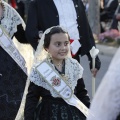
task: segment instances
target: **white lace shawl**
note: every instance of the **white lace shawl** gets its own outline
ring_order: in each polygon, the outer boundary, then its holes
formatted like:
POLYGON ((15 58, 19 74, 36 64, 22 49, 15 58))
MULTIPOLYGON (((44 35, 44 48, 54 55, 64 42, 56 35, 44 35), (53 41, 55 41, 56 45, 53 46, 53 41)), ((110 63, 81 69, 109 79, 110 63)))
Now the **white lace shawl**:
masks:
MULTIPOLYGON (((79 62, 71 58, 66 58, 65 61, 65 76, 69 79, 66 81, 67 83, 72 89, 74 92, 75 87, 77 84, 77 80, 82 77, 83 73, 83 69, 82 66, 78 63, 79 62)), ((39 75, 35 69, 35 66, 39 64, 38 62, 37 64, 33 66, 29 79, 30 79, 30 81, 37 85, 42 87, 50 91, 51 95, 54 97, 61 97, 53 90, 55 89, 51 88, 51 86, 47 85, 49 84, 45 82, 45 79, 44 81, 40 75, 39 75)), ((51 63, 55 71, 54 65, 50 62, 49 61, 50 65, 51 63)))
POLYGON ((12 37, 17 30, 17 25, 22 24, 25 29, 25 25, 22 19, 19 14, 15 11, 15 9, 10 6, 10 5, 3 1, 2 2, 4 8, 3 15, 3 19, 1 19, 1 24, 3 27, 7 32, 10 36, 10 39, 12 37))
MULTIPOLYGON (((22 25, 24 30, 25 30, 25 26, 26 26, 22 18, 21 17, 14 8, 13 8, 7 3, 2 0, 3 1, 1 1, 4 8, 3 9, 3 16, 1 20, 1 25, 5 30, 11 39, 13 37, 15 32, 17 32, 17 26, 21 24, 22 25)), ((33 57, 32 52, 33 54, 33 50, 31 46, 32 45, 19 43, 17 39, 16 40, 14 36, 13 40, 13 44, 14 43, 16 47, 24 58, 26 62, 27 65, 26 65, 30 72, 30 67, 31 65, 29 64, 32 64, 33 57), (29 52, 27 51, 29 48, 29 52)))
POLYGON ((112 61, 107 72, 104 77, 95 95, 95 96, 92 101, 91 105, 90 110, 95 116, 95 118, 91 117, 93 116, 88 116, 88 119, 86 120, 116 120, 116 118, 120 112, 120 48, 119 48, 112 61))
MULTIPOLYGON (((21 24, 22 24, 22 25, 25 30, 25 24, 21 17, 20 16, 16 11, 14 8, 13 8, 8 4, 2 0, 1 1, 2 3, 4 8, 3 17, 1 20, 1 24, 4 29, 5 29, 11 39, 12 37, 13 36, 16 31, 17 33, 17 26, 21 24)), ((31 46, 27 44, 23 44, 19 43, 16 39, 13 39, 13 41, 19 51, 25 59, 25 60, 27 64, 26 66, 27 66, 28 71, 29 73, 33 60, 33 50, 31 46), (29 52, 27 51, 28 49, 29 51, 29 52)), ((23 114, 25 101, 28 87, 29 85, 29 80, 27 80, 25 89, 24 92, 25 90, 23 97, 20 107, 20 108, 16 117, 15 120, 22 120, 23 118, 23 114)))
MULTIPOLYGON (((48 54, 44 48, 43 49, 44 41, 45 34, 49 33, 50 31, 54 26, 46 30, 42 36, 42 37, 37 47, 37 49, 35 53, 34 60, 32 64, 32 67, 30 71, 31 71, 27 80, 28 82, 27 81, 23 97, 20 108, 16 117, 15 120, 23 120, 24 118, 24 109, 26 98, 28 88, 29 84, 29 80, 35 84, 44 88, 50 91, 51 95, 54 97, 60 97, 49 85, 45 82, 37 72, 35 69, 36 64, 37 65, 45 59, 47 58, 48 54)), ((71 58, 70 50, 69 48, 68 55, 65 57, 67 57, 65 61, 65 76, 67 76, 69 78, 67 82, 71 87, 73 91, 74 89, 77 84, 77 80, 82 77, 83 73, 83 69, 81 65, 75 60, 71 58)))

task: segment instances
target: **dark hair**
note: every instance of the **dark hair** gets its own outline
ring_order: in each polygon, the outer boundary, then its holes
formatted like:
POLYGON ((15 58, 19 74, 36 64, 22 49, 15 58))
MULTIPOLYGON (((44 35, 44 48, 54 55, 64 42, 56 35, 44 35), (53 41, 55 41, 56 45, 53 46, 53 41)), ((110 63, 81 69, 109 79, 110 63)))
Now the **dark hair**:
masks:
MULTIPOLYGON (((67 32, 60 27, 58 26, 56 26, 52 28, 48 34, 45 34, 44 44, 44 48, 48 48, 51 40, 51 36, 54 34, 59 33, 64 33, 68 34, 68 32, 67 32)), ((68 37, 70 40, 69 34, 68 37)))

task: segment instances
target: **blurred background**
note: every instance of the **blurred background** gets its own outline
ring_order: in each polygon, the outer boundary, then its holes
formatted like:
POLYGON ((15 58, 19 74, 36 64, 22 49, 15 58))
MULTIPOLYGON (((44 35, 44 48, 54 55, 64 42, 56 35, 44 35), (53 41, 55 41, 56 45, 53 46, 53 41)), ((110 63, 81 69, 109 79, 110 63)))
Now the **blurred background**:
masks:
MULTIPOLYGON (((86 14, 95 39, 96 45, 99 50, 99 57, 102 63, 101 68, 98 73, 96 79, 96 90, 99 85, 108 68, 111 61, 115 53, 120 45, 120 28, 119 24, 120 18, 120 1, 118 0, 82 0, 85 7, 86 14)), ((15 9, 16 9, 26 23, 27 19, 27 15, 29 6, 30 0, 4 0, 7 2, 15 9)), ((81 63, 84 68, 84 75, 83 77, 85 81, 86 87, 88 90, 90 96, 92 99, 92 81, 92 77, 86 57, 87 56, 83 56, 81 62, 81 63)))

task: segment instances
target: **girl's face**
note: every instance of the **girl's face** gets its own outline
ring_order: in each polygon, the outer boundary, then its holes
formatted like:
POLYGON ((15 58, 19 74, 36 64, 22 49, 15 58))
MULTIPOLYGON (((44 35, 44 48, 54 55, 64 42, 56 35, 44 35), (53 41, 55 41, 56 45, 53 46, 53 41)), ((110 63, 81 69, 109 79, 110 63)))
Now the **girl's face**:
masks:
POLYGON ((69 39, 67 34, 63 33, 56 33, 57 34, 53 34, 51 37, 51 39, 49 47, 48 46, 47 50, 51 55, 54 60, 61 60, 65 59, 65 58, 67 55, 70 48, 69 39))

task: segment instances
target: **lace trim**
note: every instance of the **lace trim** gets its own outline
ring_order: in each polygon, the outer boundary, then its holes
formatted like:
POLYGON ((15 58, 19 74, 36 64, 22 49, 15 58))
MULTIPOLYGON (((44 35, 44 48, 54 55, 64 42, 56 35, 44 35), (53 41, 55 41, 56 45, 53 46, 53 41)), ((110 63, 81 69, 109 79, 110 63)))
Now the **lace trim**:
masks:
POLYGON ((17 30, 17 25, 22 24, 24 23, 20 16, 13 8, 3 1, 2 2, 2 3, 4 7, 3 19, 1 19, 1 25, 3 26, 10 36, 11 38, 13 35, 17 30))
MULTIPOLYGON (((69 79, 66 81, 67 83, 72 89, 74 92, 75 87, 77 84, 78 79, 82 77, 83 71, 83 69, 81 65, 75 60, 71 58, 67 58, 65 61, 65 76, 69 79)), ((35 66, 39 64, 38 62, 32 69, 29 79, 30 79, 30 81, 37 85, 42 87, 50 91, 51 95, 54 97, 61 97, 57 94, 58 93, 54 91, 54 89, 49 86, 48 83, 46 83, 44 79, 39 75, 35 69, 35 66)), ((54 68, 55 71, 55 68, 53 64, 51 63, 54 68)))

